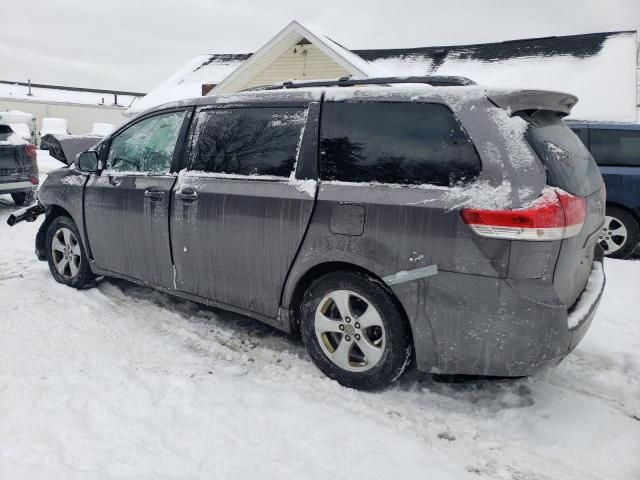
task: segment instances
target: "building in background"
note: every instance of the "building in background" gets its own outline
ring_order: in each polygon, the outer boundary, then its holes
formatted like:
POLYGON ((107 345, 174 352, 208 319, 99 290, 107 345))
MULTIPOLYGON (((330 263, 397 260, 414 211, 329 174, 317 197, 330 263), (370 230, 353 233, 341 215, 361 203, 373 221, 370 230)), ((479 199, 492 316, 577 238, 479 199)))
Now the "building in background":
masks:
POLYGON ((67 120, 68 128, 72 134, 82 134, 91 132, 94 123, 109 123, 118 126, 126 120, 124 113, 138 99, 144 97, 145 93, 130 92, 50 85, 36 84, 0 80, 0 111, 19 111, 31 114, 36 117, 36 128, 38 133, 42 127, 42 118, 62 118, 67 120))
POLYGON ((561 90, 577 95, 581 99, 571 114, 576 118, 603 120, 638 121, 640 89, 640 61, 636 31, 609 32, 527 39, 484 44, 394 49, 350 50, 321 34, 293 21, 254 54, 218 54, 198 56, 140 100, 134 102, 127 114, 135 114, 162 103, 203 95, 231 93, 256 86, 293 79, 307 80, 339 77, 349 75, 354 77, 426 75, 461 75, 487 86, 561 90))

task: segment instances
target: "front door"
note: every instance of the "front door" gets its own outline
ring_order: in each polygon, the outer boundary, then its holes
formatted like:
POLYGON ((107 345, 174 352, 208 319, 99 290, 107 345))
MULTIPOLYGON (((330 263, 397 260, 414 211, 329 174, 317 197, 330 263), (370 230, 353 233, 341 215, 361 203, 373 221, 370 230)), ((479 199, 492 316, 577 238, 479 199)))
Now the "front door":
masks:
POLYGON ((317 134, 314 121, 307 122, 307 106, 291 107, 212 108, 201 110, 193 124, 189 170, 179 175, 171 211, 171 234, 178 289, 202 297, 269 317, 276 318, 283 284, 309 222, 315 199, 316 182, 291 179, 296 165, 315 160, 317 150, 301 148, 303 132, 311 138, 317 134))
POLYGON ((169 288, 173 287, 173 272, 169 234, 169 212, 172 188, 177 177, 172 174, 172 166, 179 158, 182 142, 186 128, 187 110, 174 110, 146 117, 117 133, 109 142, 105 170, 89 179, 85 193, 85 218, 89 247, 97 267, 154 285, 169 288))

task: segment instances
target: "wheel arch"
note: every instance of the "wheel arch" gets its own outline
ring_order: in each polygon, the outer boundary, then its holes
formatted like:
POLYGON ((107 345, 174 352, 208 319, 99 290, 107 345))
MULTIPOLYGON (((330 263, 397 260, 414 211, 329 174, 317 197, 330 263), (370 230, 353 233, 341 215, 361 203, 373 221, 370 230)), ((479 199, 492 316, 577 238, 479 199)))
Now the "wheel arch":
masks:
POLYGON ((61 216, 67 216, 73 220, 73 216, 65 209, 58 205, 51 205, 47 207, 47 212, 45 218, 36 235, 35 246, 37 258, 42 261, 46 260, 45 245, 47 231, 52 222, 57 218, 61 216))
POLYGON ((606 207, 612 207, 617 208, 626 212, 632 216, 638 224, 640 228, 640 216, 637 211, 621 203, 620 203, 613 201, 607 201, 606 203, 606 207))
POLYGON ((324 275, 335 272, 346 271, 357 272, 368 277, 373 281, 380 285, 383 289, 389 293, 393 301, 400 312, 403 320, 409 328, 412 345, 414 342, 414 335, 412 323, 409 318, 405 309, 398 297, 388 285, 377 275, 371 271, 359 265, 347 262, 339 261, 331 261, 317 264, 307 270, 297 281, 293 289, 287 306, 290 313, 290 330, 297 335, 299 334, 300 316, 300 308, 304 294, 314 280, 324 275))

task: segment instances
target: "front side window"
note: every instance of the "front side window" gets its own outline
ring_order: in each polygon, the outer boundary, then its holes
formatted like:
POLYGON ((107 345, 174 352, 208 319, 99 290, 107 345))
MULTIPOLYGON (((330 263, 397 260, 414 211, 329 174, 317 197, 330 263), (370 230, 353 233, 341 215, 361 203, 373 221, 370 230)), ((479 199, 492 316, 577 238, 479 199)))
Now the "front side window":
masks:
POLYGON ((329 102, 324 105, 321 126, 321 179, 353 182, 375 182, 395 184, 427 184, 451 186, 464 181, 469 181, 478 176, 481 166, 479 157, 472 143, 452 113, 446 106, 438 104, 394 103, 365 103, 329 102))
POLYGON ((590 128, 590 134, 591 152, 599 165, 636 166, 640 166, 640 131, 636 130, 626 130, 606 129, 590 128))
POLYGON ((264 108, 211 109, 200 112, 195 127, 193 148, 191 154, 191 170, 226 174, 289 177, 295 166, 301 136, 306 120, 306 110, 302 108, 264 108))
POLYGON ((107 170, 123 173, 133 173, 164 174, 169 173, 178 137, 186 114, 185 110, 157 115, 143 120, 133 125, 112 139, 109 149, 107 163, 107 170))

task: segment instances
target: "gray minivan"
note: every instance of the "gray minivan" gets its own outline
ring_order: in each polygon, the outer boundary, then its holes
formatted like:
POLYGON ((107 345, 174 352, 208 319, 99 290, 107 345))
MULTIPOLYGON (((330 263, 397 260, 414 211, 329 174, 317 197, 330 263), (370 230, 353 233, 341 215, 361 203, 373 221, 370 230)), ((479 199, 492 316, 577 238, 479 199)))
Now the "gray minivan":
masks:
POLYGON ((578 99, 559 92, 490 90, 458 78, 428 78, 292 82, 226 96, 212 96, 159 106, 137 117, 76 159, 74 166, 50 173, 39 193, 39 204, 10 218, 12 223, 47 212, 36 238, 36 255, 48 263, 54 279, 75 288, 89 287, 97 276, 119 277, 209 305, 246 314, 282 330, 300 334, 314 363, 327 375, 348 387, 378 389, 398 378, 409 364, 431 373, 522 377, 559 361, 579 343, 594 317, 605 283, 598 233, 604 221, 604 188, 598 168, 582 143, 562 121, 578 99))

